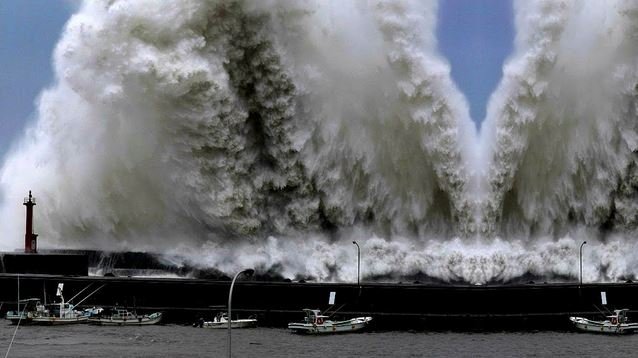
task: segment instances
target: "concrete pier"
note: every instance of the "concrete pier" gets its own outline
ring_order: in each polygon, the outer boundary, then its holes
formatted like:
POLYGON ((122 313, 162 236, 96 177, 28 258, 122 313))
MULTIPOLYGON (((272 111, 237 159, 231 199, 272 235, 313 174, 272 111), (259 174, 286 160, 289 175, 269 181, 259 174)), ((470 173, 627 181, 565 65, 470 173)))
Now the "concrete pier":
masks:
POLYGON ((44 253, 0 252, 0 273, 44 274, 87 276, 89 267, 87 255, 82 254, 44 253))
MULTIPOLYGON (((336 292, 336 300, 332 310, 338 309, 337 316, 370 315, 375 317, 375 328, 380 329, 488 330, 547 329, 569 329, 568 317, 572 315, 594 316, 605 308, 601 303, 601 292, 605 292, 609 309, 630 308, 630 320, 634 314, 638 319, 638 283, 602 284, 529 284, 488 286, 363 283, 361 289, 355 284, 244 281, 236 282, 233 297, 233 311, 244 317, 256 314, 262 326, 286 327, 287 322, 302 319, 302 308, 327 309, 330 292, 336 292)), ((69 298, 90 285, 85 294, 103 285, 101 289, 84 302, 82 306, 124 306, 142 311, 164 311, 167 323, 192 323, 199 317, 209 317, 226 306, 230 281, 191 279, 108 277, 76 277, 49 275, 20 274, 20 298, 37 297, 42 299, 45 290, 51 302, 58 283, 63 282, 69 298)), ((0 300, 3 312, 16 306, 18 274, 0 274, 0 300)), ((76 302, 85 296, 80 295, 76 302)))

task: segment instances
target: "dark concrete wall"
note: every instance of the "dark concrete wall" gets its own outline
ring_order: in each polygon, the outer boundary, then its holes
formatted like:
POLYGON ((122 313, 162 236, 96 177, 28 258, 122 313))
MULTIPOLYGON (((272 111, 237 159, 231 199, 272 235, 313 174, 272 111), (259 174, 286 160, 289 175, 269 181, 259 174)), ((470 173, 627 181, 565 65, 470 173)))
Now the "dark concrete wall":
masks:
POLYGON ((88 259, 86 255, 78 254, 56 254, 40 253, 36 254, 32 253, 0 253, 0 273, 42 274, 88 276, 88 259))
MULTIPOLYGON (((233 310, 244 317, 250 314, 258 314, 261 325, 285 326, 287 322, 302 319, 301 308, 328 309, 328 298, 331 291, 337 292, 335 308, 345 304, 338 313, 344 316, 363 315, 374 316, 378 328, 383 329, 521 329, 569 329, 568 316, 573 315, 595 316, 601 306, 600 291, 606 291, 609 309, 628 308, 635 314, 638 307, 638 284, 587 284, 581 288, 576 284, 538 284, 502 286, 459 286, 408 284, 363 284, 359 295, 359 288, 353 284, 331 284, 280 282, 237 281, 233 295, 233 310)), ((214 311, 226 309, 230 282, 193 279, 154 279, 107 277, 66 277, 43 275, 20 275, 21 298, 42 297, 45 288, 51 301, 58 282, 65 282, 65 298, 69 299, 76 293, 90 285, 80 298, 102 285, 105 286, 82 304, 88 306, 105 306, 120 305, 149 311, 164 310, 168 322, 191 322, 200 316, 211 317, 214 311)), ((0 300, 6 308, 14 306, 17 297, 17 275, 0 275, 0 300)))

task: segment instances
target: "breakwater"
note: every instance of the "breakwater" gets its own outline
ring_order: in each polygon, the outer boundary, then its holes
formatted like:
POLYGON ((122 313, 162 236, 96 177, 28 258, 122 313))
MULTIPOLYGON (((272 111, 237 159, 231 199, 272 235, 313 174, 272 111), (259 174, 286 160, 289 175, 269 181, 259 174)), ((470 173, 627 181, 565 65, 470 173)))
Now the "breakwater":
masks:
MULTIPOLYGON (((243 280, 236 283, 233 295, 233 312, 242 316, 256 315, 263 326, 284 327, 287 322, 302 319, 301 308, 331 309, 337 315, 347 316, 364 314, 374 316, 376 329, 492 330, 511 329, 567 329, 569 315, 595 316, 606 308, 629 308, 635 315, 638 299, 638 283, 592 284, 562 284, 538 283, 486 286, 422 284, 418 283, 363 283, 360 287, 355 284, 294 282, 268 282, 243 280), (330 292, 335 292, 335 303, 332 307, 328 303, 330 292), (601 292, 606 292, 607 306, 601 305, 601 292)), ((223 280, 117 277, 77 277, 33 274, 29 275, 0 274, 0 301, 3 312, 16 306, 19 277, 21 298, 35 297, 42 298, 46 291, 50 303, 58 283, 65 283, 65 295, 67 299, 89 286, 84 295, 99 287, 104 286, 83 302, 81 306, 124 306, 142 311, 164 311, 167 323, 191 323, 199 317, 208 317, 226 307, 230 282, 223 280)), ((80 294, 75 302, 83 298, 80 294)))

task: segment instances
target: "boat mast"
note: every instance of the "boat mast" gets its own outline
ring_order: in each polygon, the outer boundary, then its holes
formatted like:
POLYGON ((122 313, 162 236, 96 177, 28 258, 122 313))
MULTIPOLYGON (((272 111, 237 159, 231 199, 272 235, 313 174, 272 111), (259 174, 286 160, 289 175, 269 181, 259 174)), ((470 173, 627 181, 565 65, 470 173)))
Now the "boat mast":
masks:
POLYGON ((59 283, 58 286, 56 294, 58 296, 61 298, 60 309, 60 318, 63 318, 64 303, 63 290, 64 283, 59 283))

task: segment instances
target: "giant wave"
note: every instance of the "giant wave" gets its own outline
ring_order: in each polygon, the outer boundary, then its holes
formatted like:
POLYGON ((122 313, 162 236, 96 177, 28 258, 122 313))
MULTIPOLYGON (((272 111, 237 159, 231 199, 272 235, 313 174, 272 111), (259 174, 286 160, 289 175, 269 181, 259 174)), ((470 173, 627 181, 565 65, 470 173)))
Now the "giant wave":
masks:
POLYGON ((38 196, 36 228, 47 245, 112 250, 148 250, 229 272, 248 266, 290 277, 301 276, 326 281, 352 280, 357 275, 351 240, 362 243, 364 275, 379 279, 424 275, 446 281, 505 282, 529 275, 564 279, 577 275, 578 245, 587 239, 585 279, 609 281, 636 277, 638 263, 630 253, 635 249, 638 132, 636 126, 638 71, 636 45, 638 7, 630 1, 589 2, 557 1, 516 2, 516 51, 505 65, 502 82, 491 98, 480 133, 471 121, 466 101, 451 79, 449 65, 438 51, 435 37, 437 6, 435 1, 373 0, 363 2, 215 1, 155 2, 119 0, 85 2, 68 23, 54 54, 56 83, 39 97, 37 119, 6 158, 0 176, 4 197, 0 217, 5 234, 1 246, 19 247, 22 225, 22 197, 31 188, 38 196))

